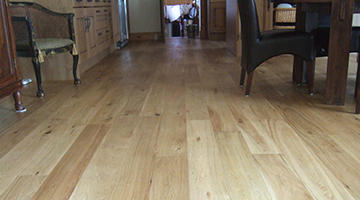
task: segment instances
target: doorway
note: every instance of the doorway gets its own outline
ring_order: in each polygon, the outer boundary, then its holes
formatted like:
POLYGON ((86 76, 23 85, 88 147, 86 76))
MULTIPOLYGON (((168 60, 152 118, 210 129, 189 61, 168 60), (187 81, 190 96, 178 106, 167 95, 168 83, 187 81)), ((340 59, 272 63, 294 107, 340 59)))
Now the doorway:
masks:
POLYGON ((161 18, 161 31, 163 36, 162 38, 165 42, 166 38, 175 37, 189 37, 193 35, 187 35, 190 30, 190 34, 193 34, 193 30, 196 29, 195 34, 197 38, 203 39, 207 39, 207 0, 160 0, 161 18), (169 17, 169 13, 165 13, 172 9, 176 11, 174 16, 170 16, 171 20, 169 17), (179 8, 176 7, 185 7, 184 11, 179 8), (178 19, 174 20, 178 15, 179 17, 178 19), (190 10, 188 6, 192 7, 190 10), (181 10, 179 15, 179 9, 181 10), (189 10, 191 12, 185 12, 189 10), (188 31, 186 27, 190 29, 188 31))

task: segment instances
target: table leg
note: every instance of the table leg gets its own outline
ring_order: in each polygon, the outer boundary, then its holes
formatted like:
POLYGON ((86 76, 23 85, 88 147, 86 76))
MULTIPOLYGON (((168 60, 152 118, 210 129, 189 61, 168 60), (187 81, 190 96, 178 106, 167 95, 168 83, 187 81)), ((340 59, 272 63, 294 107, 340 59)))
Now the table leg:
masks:
POLYGON ((326 104, 339 105, 344 105, 345 101, 346 87, 348 68, 351 36, 351 31, 352 17, 354 6, 354 0, 333 0, 331 14, 331 23, 330 34, 329 49, 326 82, 326 93, 325 91, 326 104))
MULTIPOLYGON (((300 57, 294 56, 293 71, 293 81, 297 84, 301 84, 303 81, 303 77, 304 61, 300 57)), ((302 4, 298 4, 296 10, 296 30, 298 30, 305 31, 306 27, 306 13, 304 12, 302 12, 302 4)))

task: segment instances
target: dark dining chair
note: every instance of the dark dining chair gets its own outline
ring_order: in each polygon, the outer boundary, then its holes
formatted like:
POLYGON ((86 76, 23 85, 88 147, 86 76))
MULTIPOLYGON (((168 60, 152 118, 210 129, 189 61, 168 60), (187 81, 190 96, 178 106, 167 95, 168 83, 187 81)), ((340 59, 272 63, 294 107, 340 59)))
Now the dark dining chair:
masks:
MULTIPOLYGON (((330 27, 319 27, 314 29, 310 32, 314 35, 315 39, 316 55, 318 57, 327 56, 328 54, 329 49, 330 27)), ((357 52, 359 58, 360 50, 360 27, 353 27, 352 30, 350 52, 351 53, 357 52)), ((355 113, 358 114, 360 113, 360 61, 358 57, 358 66, 356 80, 354 96, 355 96, 356 106, 355 113)))
POLYGON ((40 67, 40 63, 44 61, 44 56, 66 52, 70 52, 73 57, 73 70, 74 84, 79 85, 81 82, 77 75, 77 69, 79 57, 75 44, 75 38, 73 22, 74 13, 57 13, 49 10, 36 3, 24 2, 11 2, 10 7, 12 14, 12 19, 17 53, 18 57, 31 57, 34 68, 38 89, 37 96, 41 98, 45 96, 45 94, 42 88, 42 80, 40 67))
POLYGON ((314 38, 311 34, 303 31, 293 30, 273 30, 260 32, 257 12, 254 0, 237 0, 241 21, 241 33, 242 47, 241 68, 242 66, 240 81, 240 85, 243 86, 244 84, 246 73, 248 74, 246 86, 244 94, 249 95, 254 71, 261 63, 273 57, 283 54, 290 54, 297 56, 306 61, 308 90, 310 94, 313 94, 314 66, 315 61, 314 38))

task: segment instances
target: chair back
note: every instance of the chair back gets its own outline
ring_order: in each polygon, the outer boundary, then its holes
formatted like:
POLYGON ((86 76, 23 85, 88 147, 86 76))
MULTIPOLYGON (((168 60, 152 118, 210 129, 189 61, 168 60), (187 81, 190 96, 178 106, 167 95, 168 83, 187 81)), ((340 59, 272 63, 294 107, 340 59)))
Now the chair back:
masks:
POLYGON ((72 39, 72 31, 69 26, 69 21, 72 14, 70 13, 59 13, 51 11, 44 7, 39 4, 30 2, 11 2, 10 5, 12 16, 19 17, 23 17, 27 16, 29 17, 34 29, 33 32, 37 38, 67 38, 72 39))
POLYGON ((241 35, 242 45, 246 47, 250 45, 259 41, 260 37, 260 31, 257 12, 256 7, 254 0, 237 0, 241 21, 241 35))

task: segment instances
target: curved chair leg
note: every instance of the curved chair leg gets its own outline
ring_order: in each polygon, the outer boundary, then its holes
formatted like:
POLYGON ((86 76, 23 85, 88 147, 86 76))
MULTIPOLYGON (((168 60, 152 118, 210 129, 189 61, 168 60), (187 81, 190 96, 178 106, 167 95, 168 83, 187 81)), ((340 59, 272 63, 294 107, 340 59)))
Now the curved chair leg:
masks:
POLYGON ((41 87, 42 80, 40 68, 40 63, 38 59, 33 57, 32 59, 32 63, 34 67, 37 83, 38 90, 37 93, 37 97, 42 98, 46 95, 45 94, 43 90, 42 89, 42 85, 41 87))
POLYGON ((307 81, 308 83, 308 91, 310 95, 313 95, 314 93, 314 69, 315 61, 307 61, 306 64, 307 81))
POLYGON ((242 66, 241 70, 240 81, 240 86, 243 87, 245 79, 246 72, 244 68, 242 66))
POLYGON ((245 91, 245 95, 248 96, 249 96, 252 82, 253 77, 254 73, 254 71, 252 72, 249 74, 248 74, 246 86, 245 91))
POLYGON ((76 85, 80 85, 81 81, 77 76, 77 69, 78 65, 79 55, 73 55, 73 70, 74 84, 76 85))

